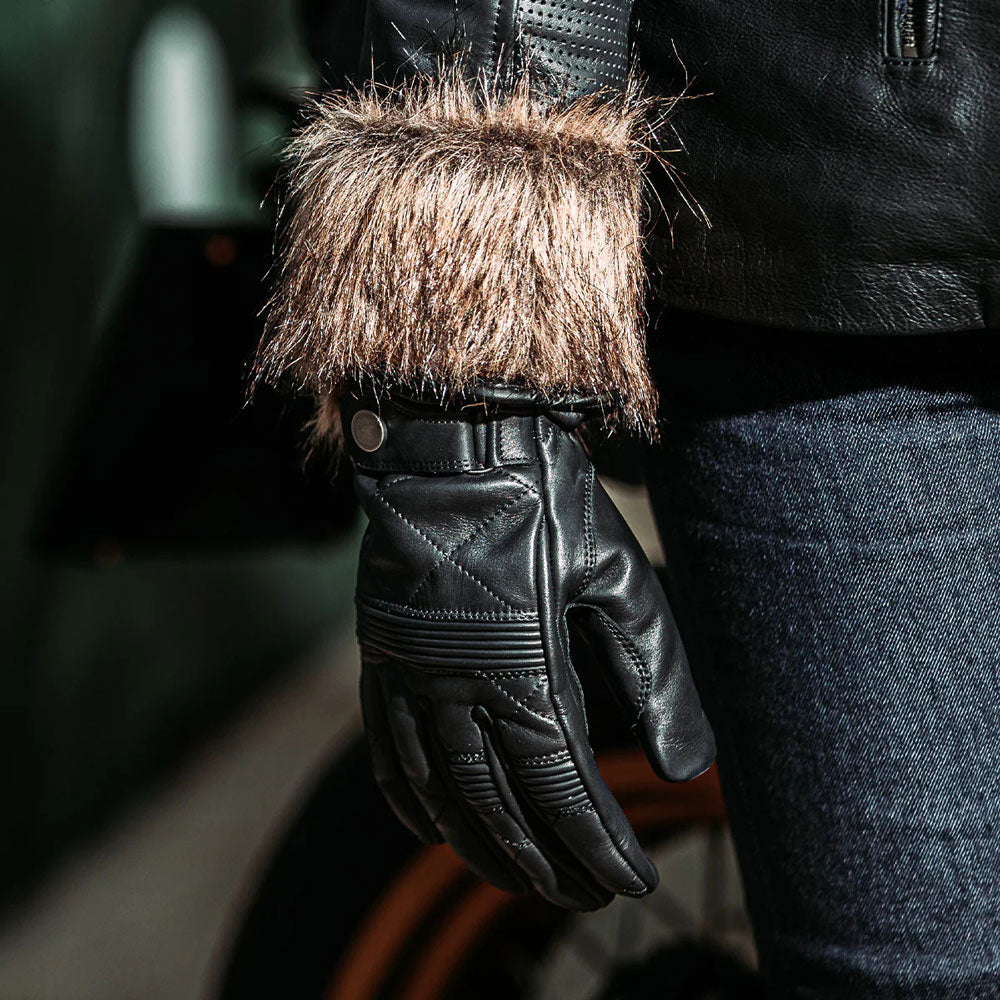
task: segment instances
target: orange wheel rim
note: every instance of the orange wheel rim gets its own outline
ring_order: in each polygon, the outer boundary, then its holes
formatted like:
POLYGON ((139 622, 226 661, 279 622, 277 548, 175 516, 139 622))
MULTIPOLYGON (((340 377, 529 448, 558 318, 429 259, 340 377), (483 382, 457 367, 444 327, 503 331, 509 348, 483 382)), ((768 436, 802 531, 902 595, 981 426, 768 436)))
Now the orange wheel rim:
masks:
MULTIPOLYGON (((373 1000, 394 968, 390 960, 422 925, 440 902, 468 874, 463 862, 445 845, 424 848, 393 883, 369 913, 339 965, 324 1000, 373 1000)), ((716 768, 689 782, 667 785, 654 774, 641 751, 629 751, 603 755, 598 760, 602 775, 637 831, 664 830, 693 823, 722 824, 725 816, 716 768)), ((478 882, 440 921, 433 938, 416 959, 399 1000, 437 1000, 479 936, 504 909, 517 902, 519 897, 478 882)))

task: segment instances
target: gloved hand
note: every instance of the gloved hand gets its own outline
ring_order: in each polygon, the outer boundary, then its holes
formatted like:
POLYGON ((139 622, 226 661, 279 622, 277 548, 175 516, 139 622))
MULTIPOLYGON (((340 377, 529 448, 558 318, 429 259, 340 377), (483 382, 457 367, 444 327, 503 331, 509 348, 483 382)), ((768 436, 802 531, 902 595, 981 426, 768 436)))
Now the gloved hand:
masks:
POLYGON ((615 893, 640 897, 656 887, 657 873, 599 773, 589 742, 581 688, 569 657, 569 627, 580 629, 605 665, 608 680, 656 771, 666 780, 686 780, 704 771, 714 759, 714 740, 689 672, 684 650, 660 584, 640 547, 604 491, 575 431, 583 416, 518 400, 448 409, 396 397, 376 402, 349 396, 342 405, 347 450, 355 466, 357 493, 370 522, 361 549, 357 597, 364 719, 377 781, 399 818, 425 843, 445 839, 480 877, 510 891, 532 886, 553 903, 579 911, 603 907, 615 893))

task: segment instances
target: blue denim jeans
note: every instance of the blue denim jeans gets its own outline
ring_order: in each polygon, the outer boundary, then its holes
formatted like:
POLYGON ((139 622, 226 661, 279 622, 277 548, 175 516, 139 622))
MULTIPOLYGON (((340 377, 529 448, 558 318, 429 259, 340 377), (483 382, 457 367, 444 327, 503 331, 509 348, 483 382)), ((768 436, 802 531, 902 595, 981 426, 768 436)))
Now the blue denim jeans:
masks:
POLYGON ((981 1000, 1000 996, 1000 376, 983 332, 916 338, 850 338, 781 333, 671 314, 663 318, 654 365, 663 400, 662 446, 650 453, 647 478, 668 557, 671 596, 718 741, 720 770, 769 998, 981 1000))

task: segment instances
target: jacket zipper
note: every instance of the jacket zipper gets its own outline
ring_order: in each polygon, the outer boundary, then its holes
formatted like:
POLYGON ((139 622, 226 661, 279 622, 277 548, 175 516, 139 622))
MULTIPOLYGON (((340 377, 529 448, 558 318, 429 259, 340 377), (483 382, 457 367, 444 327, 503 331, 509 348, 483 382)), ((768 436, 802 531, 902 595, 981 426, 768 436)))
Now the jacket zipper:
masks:
POLYGON ((904 59, 919 58, 919 52, 917 44, 914 5, 914 0, 898 0, 901 11, 899 34, 900 38, 901 55, 904 59))
POLYGON ((883 0, 886 14, 885 35, 885 54, 888 59, 903 61, 931 59, 935 56, 937 19, 939 14, 938 6, 943 0, 883 0))

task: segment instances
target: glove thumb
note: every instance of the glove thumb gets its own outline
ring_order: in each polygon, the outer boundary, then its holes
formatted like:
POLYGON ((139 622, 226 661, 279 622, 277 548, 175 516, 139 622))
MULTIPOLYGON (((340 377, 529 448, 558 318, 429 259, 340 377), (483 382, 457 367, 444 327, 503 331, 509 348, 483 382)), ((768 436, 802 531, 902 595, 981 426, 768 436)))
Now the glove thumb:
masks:
POLYGON ((711 765, 715 757, 715 740, 692 677, 681 638, 659 579, 637 541, 602 488, 597 483, 594 499, 596 560, 591 582, 573 604, 573 622, 603 667, 603 672, 657 774, 667 781, 683 781, 697 776, 711 765))

